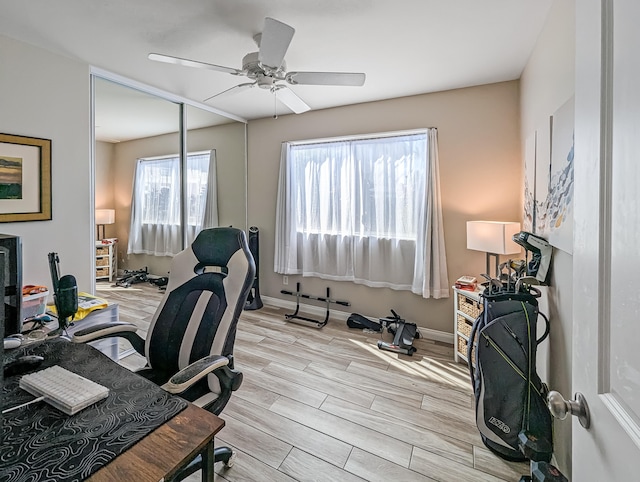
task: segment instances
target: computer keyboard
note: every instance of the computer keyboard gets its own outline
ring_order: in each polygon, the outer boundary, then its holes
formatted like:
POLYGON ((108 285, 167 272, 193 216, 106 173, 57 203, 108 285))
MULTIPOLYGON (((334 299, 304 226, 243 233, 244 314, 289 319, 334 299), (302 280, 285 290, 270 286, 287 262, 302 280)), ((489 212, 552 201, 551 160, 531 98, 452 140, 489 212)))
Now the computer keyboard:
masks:
POLYGON ((44 401, 67 414, 72 415, 92 404, 108 396, 109 389, 90 380, 57 365, 31 374, 25 375, 20 379, 19 386, 33 395, 39 397, 44 397, 44 401))

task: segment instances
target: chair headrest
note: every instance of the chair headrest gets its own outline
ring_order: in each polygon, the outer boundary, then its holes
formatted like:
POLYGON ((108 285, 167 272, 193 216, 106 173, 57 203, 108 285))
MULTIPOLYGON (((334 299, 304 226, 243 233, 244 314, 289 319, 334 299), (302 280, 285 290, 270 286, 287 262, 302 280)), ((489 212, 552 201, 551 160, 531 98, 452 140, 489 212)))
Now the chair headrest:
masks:
POLYGON ((229 259, 239 250, 248 251, 248 247, 245 235, 243 231, 239 229, 231 227, 217 227, 202 230, 193 242, 191 246, 192 250, 201 265, 226 267, 229 263, 229 259))

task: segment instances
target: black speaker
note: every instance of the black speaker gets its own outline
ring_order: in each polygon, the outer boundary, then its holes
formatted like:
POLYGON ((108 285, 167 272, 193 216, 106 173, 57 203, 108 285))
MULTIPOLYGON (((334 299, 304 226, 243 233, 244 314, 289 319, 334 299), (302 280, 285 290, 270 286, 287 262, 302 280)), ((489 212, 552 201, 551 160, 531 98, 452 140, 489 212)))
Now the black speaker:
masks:
POLYGON ((0 234, 0 252, 4 253, 4 332, 5 337, 13 334, 17 334, 21 332, 23 323, 22 314, 22 246, 20 237, 12 235, 0 234))
POLYGON ((257 227, 253 226, 249 228, 248 241, 249 249, 254 259, 256 270, 254 281, 251 289, 249 293, 245 307, 245 310, 256 310, 262 308, 263 304, 260 297, 259 286, 259 231, 257 227))

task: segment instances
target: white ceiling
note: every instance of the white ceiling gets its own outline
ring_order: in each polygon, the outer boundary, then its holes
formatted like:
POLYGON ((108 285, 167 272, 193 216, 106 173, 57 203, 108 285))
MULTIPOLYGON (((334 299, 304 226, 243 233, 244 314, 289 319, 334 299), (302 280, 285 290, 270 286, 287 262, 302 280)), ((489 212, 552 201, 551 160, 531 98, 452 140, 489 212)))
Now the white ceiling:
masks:
MULTIPOLYGON (((364 87, 304 86, 291 87, 313 110, 505 81, 519 78, 534 46, 553 0, 156 0, 30 0, 24 1, 0 0, 0 33, 7 36, 86 62, 95 67, 198 102, 247 80, 227 73, 155 62, 147 59, 148 52, 156 52, 241 69, 244 54, 258 50, 252 36, 261 31, 265 16, 270 16, 294 27, 296 31, 285 58, 288 70, 365 72, 367 77, 364 87)), ((254 88, 235 95, 212 100, 208 105, 248 120, 290 112, 267 91, 254 88)))
MULTIPOLYGON (((95 97, 95 138, 99 141, 113 143, 177 132, 179 131, 180 110, 178 104, 148 93, 124 86, 118 83, 100 78, 96 78, 94 87, 95 97)), ((227 117, 198 108, 188 104, 186 108, 187 130, 195 129, 227 123, 233 121, 227 117)))

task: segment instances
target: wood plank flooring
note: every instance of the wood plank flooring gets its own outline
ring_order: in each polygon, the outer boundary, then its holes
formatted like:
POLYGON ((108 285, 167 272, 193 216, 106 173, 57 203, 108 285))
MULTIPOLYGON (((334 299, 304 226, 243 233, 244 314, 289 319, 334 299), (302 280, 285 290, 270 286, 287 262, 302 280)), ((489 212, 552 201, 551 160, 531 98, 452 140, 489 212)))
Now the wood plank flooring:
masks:
MULTIPOLYGON (((413 342, 418 351, 411 357, 379 350, 376 344, 381 335, 349 329, 343 321, 330 320, 322 330, 285 321, 284 310, 266 306, 260 310, 244 312, 240 320, 235 348, 236 365, 244 374, 244 383, 234 394, 222 414, 227 424, 216 439, 216 444, 233 446, 238 455, 235 465, 228 470, 216 464, 216 481, 446 481, 516 481, 528 471, 528 464, 507 462, 490 453, 483 445, 474 422, 473 401, 467 366, 453 362, 453 346, 422 339, 413 342)), ((99 283, 97 295, 119 304, 120 320, 135 322, 144 336, 162 294, 155 286, 140 283, 126 289, 99 283)), ((140 356, 131 355, 121 361, 134 370, 145 362, 140 356)), ((386 333, 381 336, 389 342, 392 336, 386 333)), ((187 480, 199 480, 199 473, 187 480)), ((127 350, 126 341, 120 349, 127 350)))

